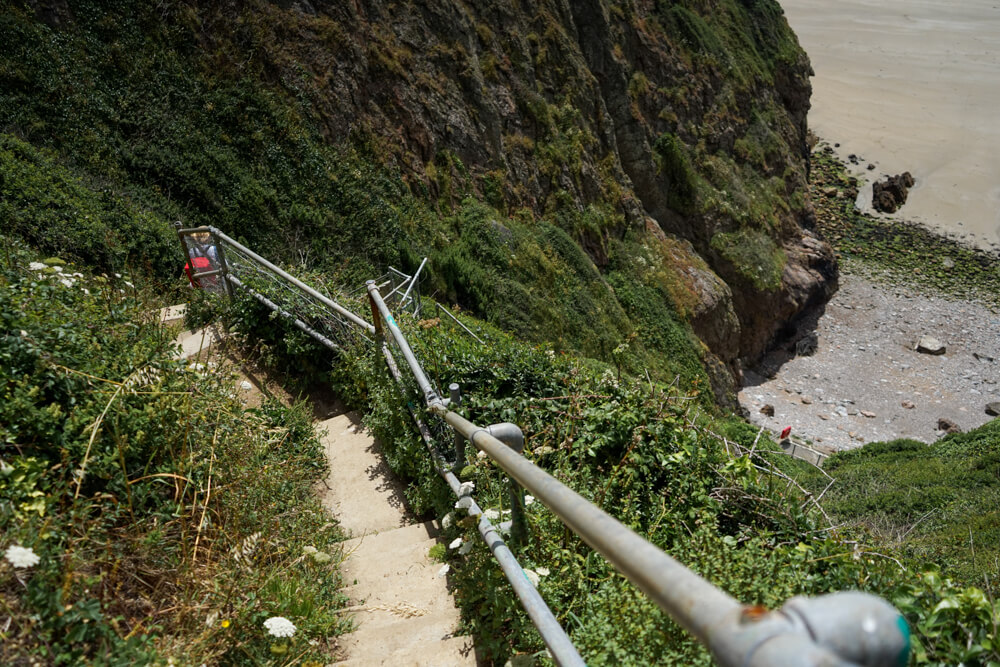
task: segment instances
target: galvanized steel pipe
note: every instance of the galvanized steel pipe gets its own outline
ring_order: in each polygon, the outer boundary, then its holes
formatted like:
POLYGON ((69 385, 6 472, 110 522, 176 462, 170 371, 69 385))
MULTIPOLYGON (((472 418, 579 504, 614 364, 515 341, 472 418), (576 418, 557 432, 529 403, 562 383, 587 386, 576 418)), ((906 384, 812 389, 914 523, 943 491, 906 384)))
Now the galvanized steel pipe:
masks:
POLYGON ((343 316, 358 326, 373 334, 374 326, 368 322, 294 277, 213 227, 208 227, 210 231, 219 238, 260 264, 343 316))
POLYGON ((406 300, 414 286, 416 285, 420 274, 426 263, 428 258, 425 257, 422 261, 417 270, 410 280, 410 284, 400 300, 401 307, 404 307, 406 300))
POLYGON ((404 357, 423 395, 428 406, 437 406, 444 407, 444 403, 441 399, 425 374, 408 343, 400 330, 387 306, 379 293, 374 281, 367 281, 366 283, 371 300, 375 305, 385 324, 404 357))

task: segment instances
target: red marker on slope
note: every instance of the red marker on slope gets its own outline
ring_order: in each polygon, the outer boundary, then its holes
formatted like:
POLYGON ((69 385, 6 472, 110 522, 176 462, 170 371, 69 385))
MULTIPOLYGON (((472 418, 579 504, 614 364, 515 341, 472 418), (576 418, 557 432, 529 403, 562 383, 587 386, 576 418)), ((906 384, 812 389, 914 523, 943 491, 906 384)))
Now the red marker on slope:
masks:
POLYGON ((780 439, 784 439, 788 437, 791 431, 791 427, 787 425, 782 431, 780 435, 780 439))

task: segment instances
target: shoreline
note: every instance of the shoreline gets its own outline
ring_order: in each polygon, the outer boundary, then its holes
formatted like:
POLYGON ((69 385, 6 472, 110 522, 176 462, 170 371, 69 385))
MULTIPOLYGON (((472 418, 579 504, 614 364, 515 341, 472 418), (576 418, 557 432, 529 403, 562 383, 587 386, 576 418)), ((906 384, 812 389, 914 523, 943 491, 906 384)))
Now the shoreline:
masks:
MULTIPOLYGON (((906 204, 896 213, 883 216, 888 220, 912 220, 985 249, 1000 247, 1000 124, 995 123, 996 109, 1000 107, 1000 88, 994 84, 1000 67, 1000 5, 990 0, 969 0, 958 5, 942 0, 845 0, 835 3, 817 3, 810 0, 780 0, 788 21, 809 57, 815 72, 809 124, 817 133, 838 144, 840 158, 856 153, 862 159, 852 173, 874 179, 909 171, 917 179, 906 204)), ((863 202, 862 210, 871 211, 870 194, 863 202)))
POLYGON ((841 286, 828 303, 797 324, 797 336, 772 350, 755 366, 746 370, 738 400, 752 422, 776 435, 786 426, 792 426, 792 438, 826 454, 859 447, 869 442, 908 438, 930 443, 944 435, 937 422, 945 418, 966 431, 992 420, 984 406, 1000 399, 1000 262, 996 254, 935 233, 920 223, 877 218, 854 209, 859 184, 824 141, 814 147, 810 189, 820 233, 835 247, 840 265, 841 286), (929 334, 947 346, 944 355, 921 354, 914 349, 918 339, 929 334), (796 340, 814 333, 818 344, 813 355, 796 354, 796 340), (762 412, 765 405, 773 407, 773 416, 762 412))

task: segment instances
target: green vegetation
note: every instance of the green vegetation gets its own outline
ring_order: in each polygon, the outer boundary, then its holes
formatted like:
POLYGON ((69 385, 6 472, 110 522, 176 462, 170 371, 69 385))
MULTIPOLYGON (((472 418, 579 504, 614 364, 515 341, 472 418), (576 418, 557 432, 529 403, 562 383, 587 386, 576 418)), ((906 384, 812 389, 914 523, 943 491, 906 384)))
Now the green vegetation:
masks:
POLYGON ((285 651, 312 660, 330 657, 307 640, 328 638, 345 630, 338 572, 330 560, 308 556, 306 546, 328 553, 342 537, 311 491, 326 468, 307 405, 285 407, 273 401, 248 410, 232 394, 236 381, 231 375, 173 359, 172 332, 156 322, 157 301, 122 279, 80 272, 74 264, 29 265, 35 258, 4 235, 0 290, 0 499, 0 543, 8 555, 13 546, 31 550, 39 559, 33 566, 16 568, 17 558, 0 560, 0 599, 4 612, 0 662, 7 664, 165 664, 169 657, 180 664, 257 664, 285 651), (271 639, 261 623, 273 615, 287 617, 298 629, 292 640, 271 639))
POLYGON ((930 445, 910 440, 871 444, 859 449, 841 453, 828 460, 825 469, 838 480, 827 494, 825 506, 835 519, 856 525, 867 538, 915 560, 940 564, 950 576, 965 584, 980 586, 996 591, 1000 574, 1000 419, 969 433, 951 435, 930 445))
POLYGON ((776 246, 769 236, 760 231, 744 229, 734 233, 719 233, 714 236, 711 243, 713 249, 728 261, 749 281, 761 291, 777 289, 780 285, 782 273, 786 259, 784 251, 776 246))
MULTIPOLYGON (((812 504, 778 475, 784 471, 804 475, 809 466, 778 453, 778 447, 742 421, 693 415, 689 396, 605 365, 521 343, 490 326, 458 314, 487 343, 483 346, 446 320, 417 323, 406 317, 397 319, 433 381, 442 387, 453 381, 463 386, 463 413, 479 425, 512 420, 524 428, 527 457, 742 601, 774 607, 795 594, 818 595, 831 590, 860 589, 883 595, 903 610, 915 631, 913 648, 917 664, 983 664, 995 659, 996 611, 983 590, 948 580, 926 565, 914 572, 828 525, 812 504), (746 454, 757 440, 757 454, 746 454)), ((454 508, 454 498, 431 468, 424 445, 401 405, 420 405, 414 386, 401 392, 390 380, 372 346, 360 345, 333 364, 329 377, 341 393, 365 405, 367 425, 380 440, 389 465, 410 482, 407 495, 414 508, 443 518, 445 543, 459 536, 474 545, 468 553, 437 549, 433 557, 446 559, 466 623, 489 656, 501 661, 514 652, 539 652, 543 646, 487 550, 478 540, 474 521, 454 508)), ((708 653, 537 503, 528 506, 529 541, 518 553, 523 565, 539 576, 538 587, 591 665, 710 664, 708 653)), ((506 508, 506 479, 493 465, 468 453, 461 476, 474 482, 477 502, 502 516, 506 508)), ((251 302, 241 302, 230 314, 251 338, 258 331, 276 340, 302 339, 286 326, 275 335, 275 322, 251 302)), ((451 436, 434 417, 424 415, 443 451, 450 450, 451 436)))
MULTIPOLYGON (((348 145, 332 146, 325 141, 317 104, 304 77, 273 82, 266 74, 271 64, 256 57, 236 69, 225 51, 204 50, 192 10, 143 8, 127 11, 85 1, 74 5, 74 20, 61 28, 44 24, 28 9, 6 11, 0 18, 0 115, 6 119, 0 138, 0 216, 14 233, 47 254, 61 254, 108 273, 131 268, 166 280, 178 274, 183 262, 169 223, 215 225, 273 259, 313 268, 340 282, 357 283, 391 266, 413 271, 423 256, 430 256, 434 291, 521 337, 612 361, 614 351, 645 327, 668 323, 669 336, 640 332, 632 364, 671 379, 679 373, 685 381, 699 378, 701 354, 672 292, 646 293, 637 316, 632 292, 642 290, 627 273, 615 276, 614 285, 630 298, 625 308, 591 259, 629 264, 630 256, 609 257, 609 252, 631 252, 644 233, 629 229, 630 243, 609 245, 610 234, 623 235, 624 219, 611 200, 581 207, 569 191, 554 188, 542 219, 524 208, 507 215, 505 172, 494 169, 478 179, 453 151, 443 148, 425 165, 427 182, 408 185, 396 170, 383 166, 386 151, 362 132, 348 145), (478 183, 485 203, 472 197, 478 183)), ((529 94, 525 113, 538 124, 537 141, 530 141, 531 155, 555 188, 564 174, 579 182, 585 157, 595 141, 577 107, 529 94)), ((253 53, 268 53, 276 36, 260 30, 240 37, 260 45, 253 53)), ((234 36, 220 28, 219 43, 234 36)), ((388 54, 388 36, 377 47, 388 54)), ((384 56, 398 62, 405 54, 384 56)))

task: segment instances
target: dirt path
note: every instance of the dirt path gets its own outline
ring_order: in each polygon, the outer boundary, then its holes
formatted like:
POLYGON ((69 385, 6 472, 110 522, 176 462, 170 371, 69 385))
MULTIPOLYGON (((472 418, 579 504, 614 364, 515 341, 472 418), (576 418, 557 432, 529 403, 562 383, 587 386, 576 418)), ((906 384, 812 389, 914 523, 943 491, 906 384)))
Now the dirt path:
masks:
POLYGON ((471 638, 455 635, 460 616, 443 577, 438 575, 441 565, 429 559, 428 552, 437 541, 438 530, 433 522, 418 523, 407 510, 402 490, 382 459, 377 442, 364 430, 356 413, 340 413, 319 423, 317 427, 325 432, 322 442, 331 467, 323 493, 323 503, 353 538, 344 543, 344 558, 341 568, 357 629, 339 639, 346 657, 335 665, 362 667, 377 665, 443 667, 477 665, 471 638))
POLYGON ((841 287, 815 323, 818 347, 812 356, 797 356, 788 348, 771 353, 754 372, 747 372, 740 400, 754 422, 776 433, 786 426, 822 450, 850 449, 868 442, 905 438, 931 442, 942 436, 939 419, 948 419, 965 431, 979 426, 994 418, 984 412, 986 404, 1000 399, 1000 315, 977 303, 924 295, 909 289, 883 286, 862 276, 843 273, 841 287), (913 347, 926 334, 937 339, 947 347, 943 355, 920 354, 913 347), (773 417, 760 412, 765 405, 774 407, 773 417))

